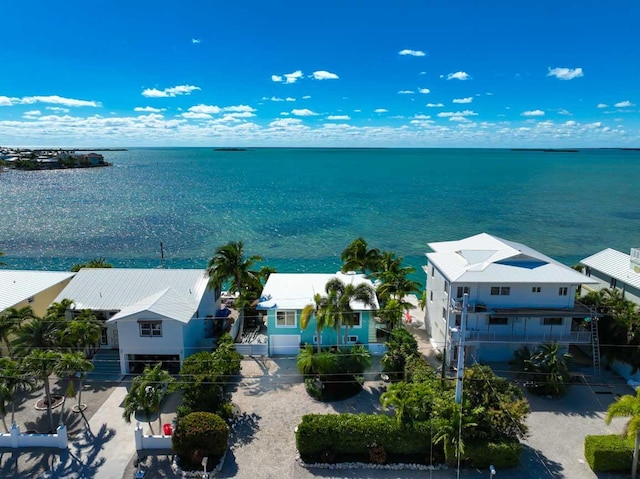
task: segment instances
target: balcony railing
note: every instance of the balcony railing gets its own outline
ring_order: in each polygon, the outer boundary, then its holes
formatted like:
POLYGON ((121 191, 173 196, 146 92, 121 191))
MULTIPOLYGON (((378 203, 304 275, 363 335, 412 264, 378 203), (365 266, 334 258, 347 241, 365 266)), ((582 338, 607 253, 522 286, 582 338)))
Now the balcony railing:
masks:
POLYGON ((577 344, 591 344, 591 333, 587 331, 574 331, 567 333, 509 333, 486 331, 472 331, 466 330, 466 341, 511 343, 513 342, 537 344, 547 342, 553 342, 577 344))

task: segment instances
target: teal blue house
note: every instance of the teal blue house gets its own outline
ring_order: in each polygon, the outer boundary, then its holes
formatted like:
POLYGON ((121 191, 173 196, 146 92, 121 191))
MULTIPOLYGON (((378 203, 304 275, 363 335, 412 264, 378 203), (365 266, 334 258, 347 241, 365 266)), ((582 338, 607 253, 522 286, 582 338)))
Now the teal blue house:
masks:
POLYGON ((322 274, 292 273, 272 273, 265 285, 257 308, 267 312, 267 328, 269 351, 269 356, 281 355, 296 356, 302 344, 318 344, 318 340, 324 346, 359 344, 366 345, 373 354, 381 354, 384 346, 378 343, 376 337, 375 305, 373 309, 363 304, 355 303, 351 305, 352 309, 359 314, 359 321, 347 328, 343 326, 340 331, 340 337, 336 339, 336 331, 332 328, 324 328, 317 338, 315 317, 311 319, 306 329, 300 327, 300 314, 305 305, 314 304, 315 293, 325 295, 325 286, 329 280, 337 278, 346 284, 354 284, 367 283, 373 287, 371 281, 362 275, 349 273, 322 274))

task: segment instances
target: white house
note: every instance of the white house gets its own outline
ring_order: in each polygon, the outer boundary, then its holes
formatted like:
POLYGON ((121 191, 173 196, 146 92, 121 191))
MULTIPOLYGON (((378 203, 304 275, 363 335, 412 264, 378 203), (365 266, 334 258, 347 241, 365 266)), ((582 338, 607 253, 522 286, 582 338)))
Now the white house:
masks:
POLYGON ((79 271, 70 283, 58 296, 55 302, 66 298, 73 301, 75 310, 91 309, 103 323, 101 347, 119 350, 121 374, 141 371, 145 363, 161 361, 171 369, 176 370, 185 358, 199 350, 211 350, 212 340, 209 333, 212 327, 211 320, 219 307, 214 291, 207 289, 208 277, 204 270, 89 268, 79 271))
POLYGON ((468 293, 468 301, 465 342, 465 357, 470 361, 506 361, 512 359, 514 351, 523 346, 533 347, 544 342, 557 342, 567 347, 571 344, 591 344, 590 324, 585 320, 591 311, 575 301, 576 289, 582 284, 595 282, 580 273, 524 245, 483 233, 456 241, 429 243, 432 252, 427 254, 427 265, 423 268, 427 275, 426 290, 427 297, 426 322, 434 346, 441 351, 446 348, 449 365, 457 358, 457 348, 452 339, 461 323, 463 294, 468 293))
POLYGON ((616 288, 622 291, 625 298, 639 305, 640 305, 640 248, 632 248, 629 255, 610 248, 608 248, 580 261, 581 264, 585 266, 585 274, 596 282, 588 288, 598 290, 605 288, 616 288))
POLYGON ((29 305, 36 316, 43 316, 54 298, 69 282, 75 273, 67 272, 16 270, 6 270, 0 269, 0 312, 10 308, 18 309, 29 305))

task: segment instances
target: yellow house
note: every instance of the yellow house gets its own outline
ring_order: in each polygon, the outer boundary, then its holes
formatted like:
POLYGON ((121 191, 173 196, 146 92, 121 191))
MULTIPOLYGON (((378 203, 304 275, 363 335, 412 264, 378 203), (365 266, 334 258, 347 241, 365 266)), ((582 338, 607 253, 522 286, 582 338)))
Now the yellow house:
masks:
POLYGON ((30 306, 36 316, 43 316, 55 298, 70 281, 75 274, 70 272, 60 272, 17 270, 6 270, 0 269, 0 312, 12 307, 18 309, 25 306, 30 306))

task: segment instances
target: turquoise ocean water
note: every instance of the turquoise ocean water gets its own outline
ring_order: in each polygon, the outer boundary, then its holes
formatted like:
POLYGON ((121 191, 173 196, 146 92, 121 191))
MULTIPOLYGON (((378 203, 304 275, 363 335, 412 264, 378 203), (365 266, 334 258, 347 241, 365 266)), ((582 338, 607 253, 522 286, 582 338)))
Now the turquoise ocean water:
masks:
POLYGON ((224 152, 206 148, 174 148, 103 152, 113 168, 0 173, 0 249, 9 268, 66 270, 75 262, 101 256, 121 267, 157 267, 160 263, 160 241, 164 244, 166 267, 204 267, 216 246, 231 240, 244 240, 248 254, 260 254, 281 272, 331 272, 340 267, 339 253, 354 237, 364 236, 372 246, 396 252, 417 269, 425 263, 426 243, 460 238, 483 231, 527 244, 569 265, 608 246, 624 251, 640 245, 640 151, 582 150, 578 153, 549 153, 530 151, 449 149, 254 149, 244 152, 224 152))

